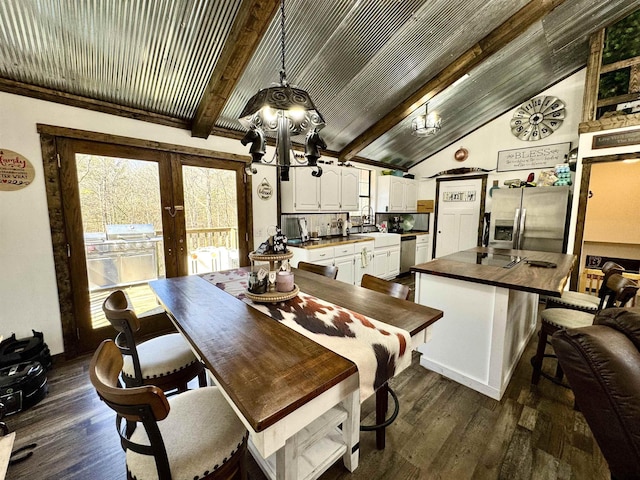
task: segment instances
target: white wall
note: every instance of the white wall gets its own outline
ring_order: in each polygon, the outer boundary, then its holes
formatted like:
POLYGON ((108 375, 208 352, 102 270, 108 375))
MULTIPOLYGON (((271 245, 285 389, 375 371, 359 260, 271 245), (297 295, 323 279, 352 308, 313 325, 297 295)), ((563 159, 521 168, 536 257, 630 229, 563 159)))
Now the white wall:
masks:
MULTIPOLYGON (((516 109, 509 111, 423 162, 410 170, 419 180, 419 199, 435 199, 436 179, 428 179, 424 178, 449 169, 464 167, 476 167, 495 171, 499 151, 570 142, 573 149, 578 145, 578 126, 581 120, 585 74, 584 69, 539 94, 556 96, 566 103, 566 116, 560 128, 547 138, 533 142, 520 140, 511 133, 510 122, 516 109), (470 153, 464 162, 455 161, 454 154, 462 146, 470 153)), ((503 182, 508 179, 526 180, 529 173, 533 171, 537 179, 540 170, 520 170, 505 172, 492 172, 488 174, 487 189, 491 188, 494 180, 498 180, 500 187, 504 187, 503 182)), ((491 197, 487 195, 486 211, 491 211, 491 197)), ((436 216, 432 215, 431 226, 436 216)), ((446 118, 441 121, 446 125, 446 118)))
MULTIPOLYGON (((63 352, 63 343, 45 188, 39 137, 35 125, 39 123, 220 151, 248 155, 248 147, 244 147, 236 140, 212 136, 207 139, 192 138, 189 131, 119 117, 0 92, 0 149, 12 150, 26 157, 34 166, 36 175, 33 183, 24 189, 16 191, 0 191, 0 264, 2 271, 0 278, 0 335, 8 336, 14 332, 18 338, 31 336, 31 329, 44 332, 44 337, 54 355, 63 352)), ((276 223, 276 193, 269 202, 257 198, 257 186, 265 175, 274 175, 268 180, 276 190, 275 173, 261 170, 253 179, 254 233, 276 223)), ((268 147, 267 155, 273 155, 273 151, 268 147)))

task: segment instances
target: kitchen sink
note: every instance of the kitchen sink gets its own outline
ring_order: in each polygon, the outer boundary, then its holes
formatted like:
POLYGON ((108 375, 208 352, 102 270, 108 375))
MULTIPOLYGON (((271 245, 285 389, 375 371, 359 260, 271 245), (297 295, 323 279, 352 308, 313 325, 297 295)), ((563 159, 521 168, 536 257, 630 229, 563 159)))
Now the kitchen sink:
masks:
POLYGON ((376 248, 392 246, 400 246, 401 235, 396 233, 376 232, 368 232, 370 233, 354 234, 350 235, 351 237, 362 238, 372 238, 374 241, 374 247, 376 248))

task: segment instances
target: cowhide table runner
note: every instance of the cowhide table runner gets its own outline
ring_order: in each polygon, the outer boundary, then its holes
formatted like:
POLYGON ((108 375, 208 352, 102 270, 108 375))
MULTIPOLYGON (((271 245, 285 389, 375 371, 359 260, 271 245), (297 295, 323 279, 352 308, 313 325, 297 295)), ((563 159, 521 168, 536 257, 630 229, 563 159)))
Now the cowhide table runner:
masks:
POLYGON ((359 372, 361 403, 389 379, 409 366, 411 362, 410 339, 409 332, 373 319, 302 292, 296 297, 290 300, 273 304, 265 304, 254 302, 245 296, 248 280, 248 273, 243 270, 227 270, 229 271, 201 274, 202 278, 308 338, 355 363, 359 372))

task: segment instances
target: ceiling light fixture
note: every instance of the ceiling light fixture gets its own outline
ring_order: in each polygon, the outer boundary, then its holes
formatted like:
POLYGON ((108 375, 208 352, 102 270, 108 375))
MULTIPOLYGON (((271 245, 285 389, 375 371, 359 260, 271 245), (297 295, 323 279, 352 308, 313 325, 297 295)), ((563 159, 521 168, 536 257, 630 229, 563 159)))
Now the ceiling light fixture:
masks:
POLYGON ((425 115, 419 115, 412 120, 412 135, 419 137, 425 137, 436 134, 441 128, 441 119, 438 114, 434 112, 430 113, 428 111, 428 104, 425 104, 425 115))
POLYGON ((247 168, 248 173, 256 173, 255 164, 271 165, 279 168, 281 181, 289 181, 289 167, 314 167, 313 176, 318 177, 322 175, 322 168, 316 164, 320 156, 319 150, 327 147, 318 133, 325 125, 324 120, 306 91, 291 86, 287 81, 285 69, 285 0, 281 0, 281 52, 282 68, 280 72, 280 84, 260 90, 249 100, 238 120, 249 130, 241 141, 242 145, 252 144, 250 151, 252 158, 251 168, 247 168), (305 135, 305 160, 300 161, 291 149, 291 136, 305 135), (269 161, 264 160, 265 150, 265 132, 274 132, 276 137, 276 151, 274 157, 269 161))

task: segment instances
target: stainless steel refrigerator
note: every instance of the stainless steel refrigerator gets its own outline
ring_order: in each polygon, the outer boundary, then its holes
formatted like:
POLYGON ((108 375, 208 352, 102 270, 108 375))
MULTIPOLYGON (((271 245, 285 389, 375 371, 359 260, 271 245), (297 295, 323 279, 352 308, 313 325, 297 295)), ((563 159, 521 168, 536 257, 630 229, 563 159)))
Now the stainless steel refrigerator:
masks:
POLYGON ((504 188, 493 190, 490 224, 489 246, 500 248, 507 248, 555 252, 566 252, 568 225, 570 193, 570 186, 553 186, 552 187, 504 188))

